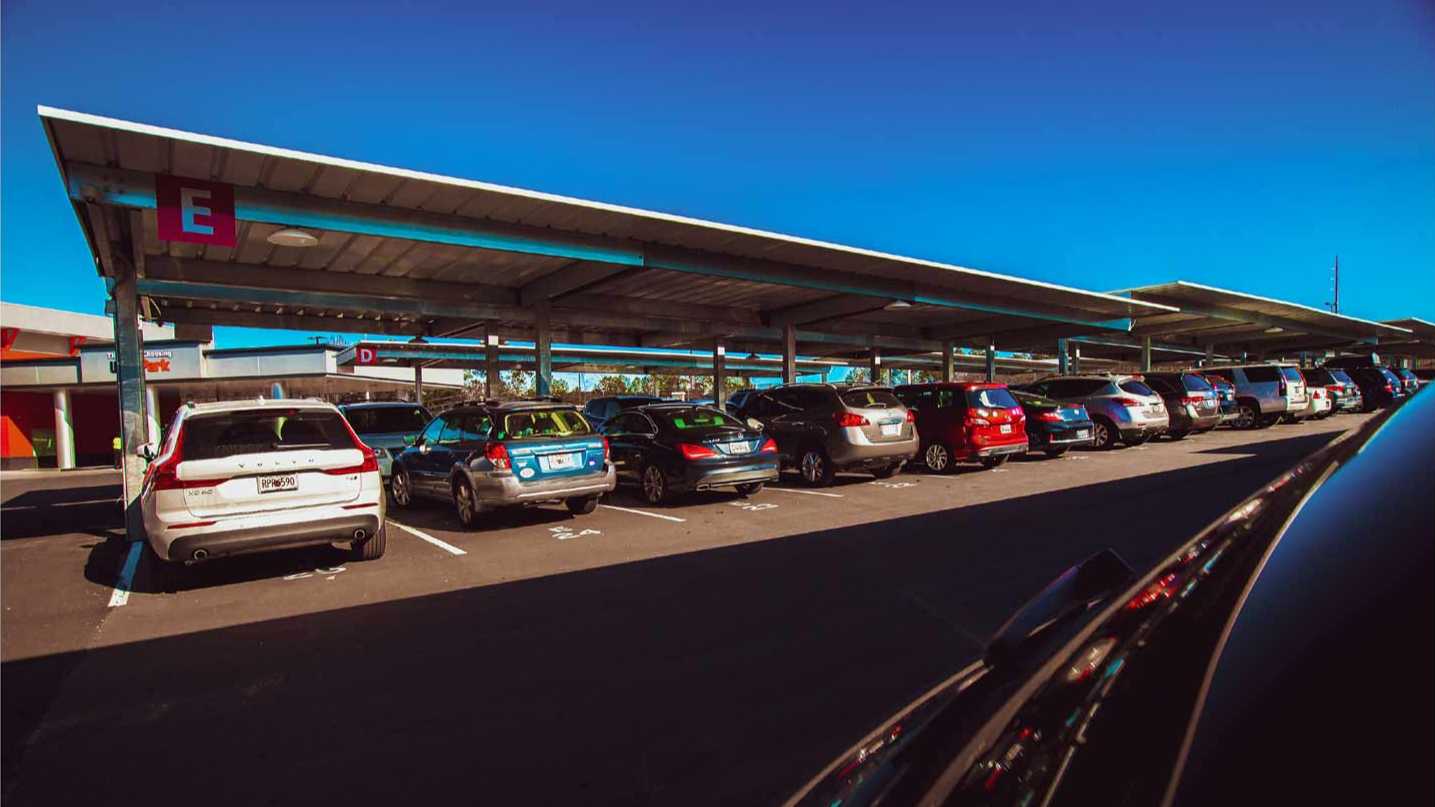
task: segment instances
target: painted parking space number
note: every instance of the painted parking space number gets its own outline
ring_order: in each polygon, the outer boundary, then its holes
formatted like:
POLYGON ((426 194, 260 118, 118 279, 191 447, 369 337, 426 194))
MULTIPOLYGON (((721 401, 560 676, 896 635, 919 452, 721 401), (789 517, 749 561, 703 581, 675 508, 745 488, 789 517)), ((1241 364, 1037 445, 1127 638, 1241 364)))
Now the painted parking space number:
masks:
POLYGON ((889 489, 899 489, 916 487, 918 483, 907 481, 892 481, 876 480, 868 484, 889 489))
POLYGON ((340 566, 334 567, 323 567, 317 568, 312 571, 299 572, 284 576, 282 579, 286 581, 301 580, 322 576, 329 580, 333 580, 338 574, 346 571, 346 567, 340 566))
POLYGON ((747 512, 760 512, 768 510, 777 509, 778 505, 770 503, 757 503, 742 501, 730 501, 727 505, 742 509, 747 512))
POLYGON ((566 526, 558 526, 548 528, 551 535, 559 540, 567 540, 579 537, 602 534, 600 530, 590 529, 585 529, 577 531, 570 527, 566 526))

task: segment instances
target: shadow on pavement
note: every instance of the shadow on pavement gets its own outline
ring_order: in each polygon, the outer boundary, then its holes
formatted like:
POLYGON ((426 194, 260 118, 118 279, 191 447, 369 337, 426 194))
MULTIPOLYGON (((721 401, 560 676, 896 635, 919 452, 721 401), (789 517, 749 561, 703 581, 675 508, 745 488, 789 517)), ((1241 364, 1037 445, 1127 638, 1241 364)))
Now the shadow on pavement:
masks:
POLYGON ((103 530, 112 527, 122 527, 121 486, 115 484, 75 487, 46 487, 27 490, 6 500, 3 505, 4 530, 0 534, 0 541, 70 533, 88 533, 103 537, 103 530))
POLYGON ((1065 567, 1108 545, 1141 570, 1332 435, 1313 435, 1246 447, 1250 457, 1047 493, 589 570, 186 634, 178 623, 172 637, 4 664, 7 777, 13 785, 7 805, 75 803, 104 794, 107 804, 211 804, 477 801, 486 803, 747 804, 778 802, 888 714, 977 655, 982 641, 1015 608, 1065 567), (58 675, 68 679, 49 711, 17 706, 42 700, 58 675))

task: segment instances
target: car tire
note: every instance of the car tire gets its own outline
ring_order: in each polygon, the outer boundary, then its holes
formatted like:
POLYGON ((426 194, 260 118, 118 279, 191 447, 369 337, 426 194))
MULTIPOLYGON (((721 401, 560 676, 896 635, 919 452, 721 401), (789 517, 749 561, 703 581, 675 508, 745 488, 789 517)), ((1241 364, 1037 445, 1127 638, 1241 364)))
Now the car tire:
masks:
POLYGON ((1050 458, 1055 459, 1062 457, 1069 451, 1069 447, 1063 447, 1061 448, 1052 448, 1046 449, 1044 453, 1050 458))
POLYGON ((644 498, 650 505, 658 505, 664 503, 670 496, 669 486, 665 475, 659 466, 649 464, 645 466, 640 476, 642 490, 644 498))
POLYGON ((764 486, 764 482, 755 482, 736 485, 736 492, 741 496, 745 498, 755 495, 761 491, 764 486))
POLYGON ((460 478, 454 483, 453 490, 454 503, 460 525, 466 529, 475 529, 479 523, 479 518, 482 512, 482 507, 477 498, 469 481, 464 478, 460 478))
POLYGON ((403 468, 395 467, 391 474, 389 488, 389 498, 396 509, 406 509, 412 507, 414 502, 410 475, 403 468))
POLYGON ((595 511, 599 501, 599 496, 594 495, 592 496, 586 496, 570 497, 565 500, 565 504, 568 510, 574 515, 585 515, 590 514, 595 511))
POLYGON ((1004 454, 1000 455, 980 458, 980 462, 983 467, 987 469, 992 469, 1000 467, 1006 463, 1011 455, 1004 454))
POLYGON ((825 487, 831 484, 835 475, 835 470, 832 466, 831 460, 821 448, 812 447, 803 452, 798 463, 799 471, 805 483, 814 487, 825 487))
POLYGON ((377 560, 384 555, 386 548, 386 524, 381 523, 377 531, 372 535, 362 541, 354 542, 351 553, 355 560, 364 561, 377 560))
POLYGON ((1113 423, 1103 418, 1093 418, 1093 447, 1102 450, 1108 450, 1114 448, 1118 439, 1118 434, 1113 423))
POLYGON ((950 447, 941 442, 935 442, 928 446, 923 455, 923 461, 927 468, 935 473, 947 474, 953 471, 955 465, 950 447))
POLYGON ((1258 407, 1252 403, 1238 402, 1234 416, 1230 423, 1233 428, 1247 430, 1259 428, 1260 415, 1258 407))
POLYGON ((872 473, 876 479, 888 479, 895 475, 902 467, 902 463, 898 462, 889 465, 877 467, 872 469, 872 473))

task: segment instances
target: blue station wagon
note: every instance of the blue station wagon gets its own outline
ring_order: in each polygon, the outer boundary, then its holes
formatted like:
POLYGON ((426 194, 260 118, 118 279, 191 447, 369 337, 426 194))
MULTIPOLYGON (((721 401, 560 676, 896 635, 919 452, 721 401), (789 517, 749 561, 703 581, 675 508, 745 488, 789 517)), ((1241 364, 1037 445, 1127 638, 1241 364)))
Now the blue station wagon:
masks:
POLYGON ((562 403, 521 401, 465 405, 436 416, 416 441, 396 458, 389 488, 396 508, 405 508, 422 499, 452 502, 464 528, 477 527, 484 512, 507 506, 526 506, 563 502, 574 515, 592 513, 601 495, 614 489, 617 480, 606 437, 595 432, 577 408, 562 403))

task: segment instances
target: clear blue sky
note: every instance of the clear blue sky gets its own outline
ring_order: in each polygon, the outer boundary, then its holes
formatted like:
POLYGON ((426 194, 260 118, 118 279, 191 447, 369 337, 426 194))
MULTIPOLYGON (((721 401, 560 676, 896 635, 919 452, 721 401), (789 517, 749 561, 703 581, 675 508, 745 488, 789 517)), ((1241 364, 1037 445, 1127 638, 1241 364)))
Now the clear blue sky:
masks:
POLYGON ((3 18, 3 298, 99 313, 104 298, 33 110, 40 103, 212 134, 732 222, 1102 290, 1180 278, 1318 305, 1329 299, 1331 258, 1341 257, 1343 312, 1376 319, 1413 315, 1435 320, 1435 9, 1428 0, 1166 3, 854 4, 716 3, 700 13, 653 4, 423 3, 156 3, 128 4, 5 0, 3 18))

